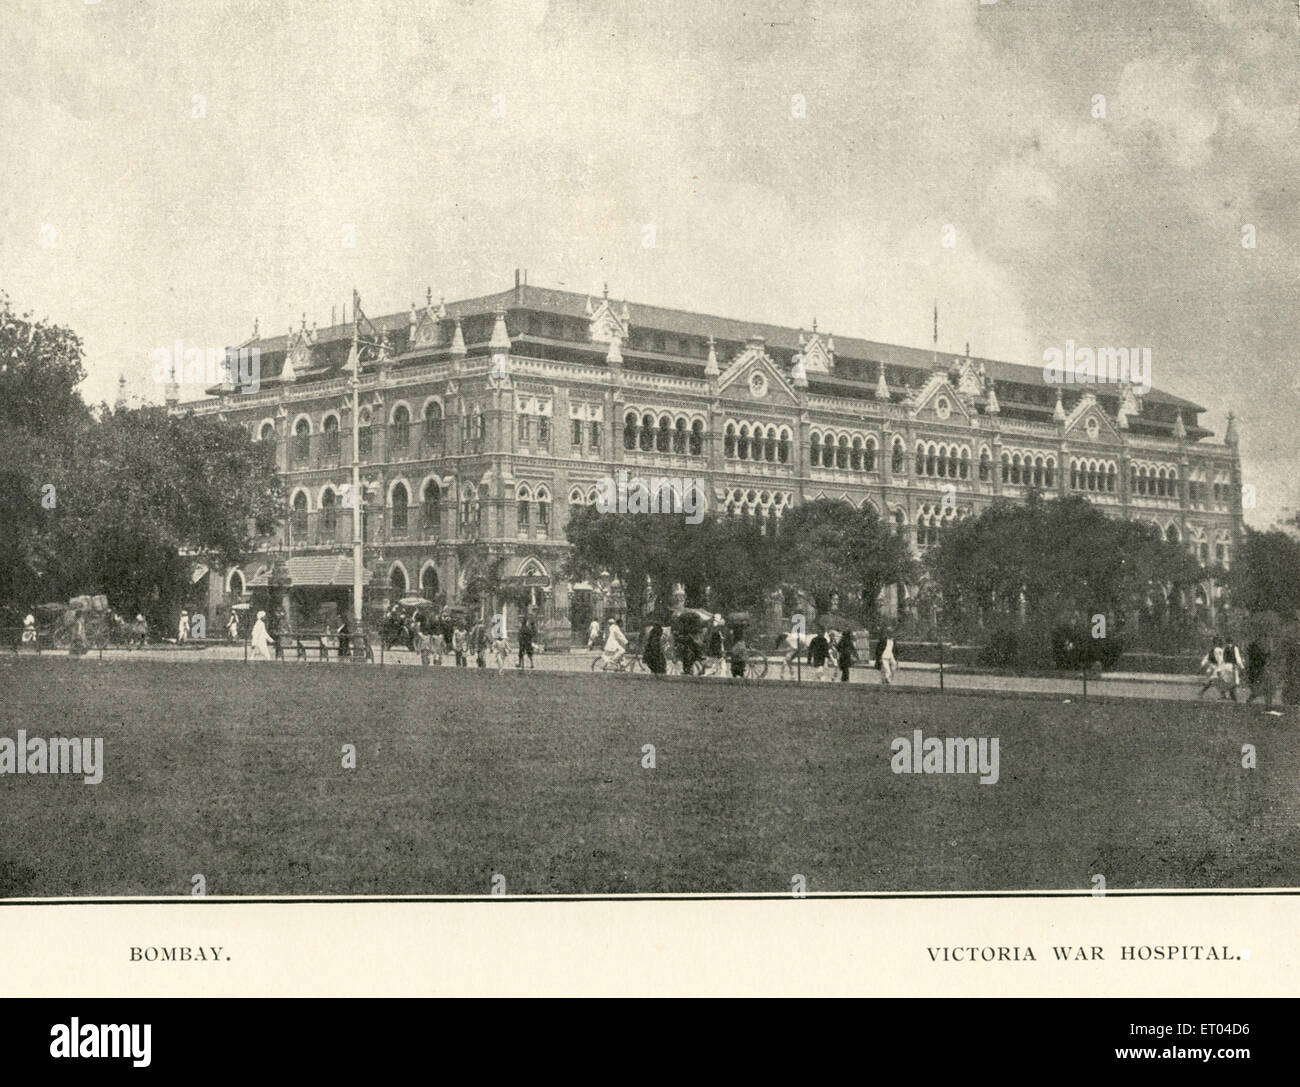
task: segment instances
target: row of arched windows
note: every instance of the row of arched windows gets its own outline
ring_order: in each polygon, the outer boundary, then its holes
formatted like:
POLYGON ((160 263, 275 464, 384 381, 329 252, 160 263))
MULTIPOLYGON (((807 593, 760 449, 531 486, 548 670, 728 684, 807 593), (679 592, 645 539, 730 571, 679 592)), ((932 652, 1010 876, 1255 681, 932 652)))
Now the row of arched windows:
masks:
POLYGON ((919 477, 929 477, 967 480, 970 476, 970 450, 965 447, 918 443, 916 449, 915 474, 919 477))
POLYGON ((1073 459, 1071 463, 1071 490, 1101 493, 1115 493, 1118 479, 1118 469, 1113 462, 1073 459))
POLYGON ((1130 465, 1130 493, 1150 497, 1176 497, 1178 493, 1177 488, 1177 471, 1172 468, 1150 468, 1146 466, 1130 465))
POLYGON ((549 533, 551 525, 551 499, 549 491, 545 485, 539 485, 534 489, 526 483, 520 483, 516 490, 517 508, 517 530, 520 535, 528 535, 534 519, 531 515, 533 508, 536 512, 535 523, 539 534, 545 535, 549 533))
POLYGON ((783 427, 727 423, 724 433, 724 456, 729 459, 757 461, 786 464, 791 461, 791 431, 783 427))
POLYGON ((624 419, 623 445, 625 450, 632 451, 667 453, 695 456, 702 456, 704 443, 704 422, 698 419, 690 423, 683 415, 674 419, 665 413, 656 420, 650 412, 639 416, 636 412, 628 412, 624 419))
POLYGON ((1003 452, 1001 456, 1001 481, 1006 484, 1047 488, 1054 486, 1056 462, 1054 457, 1028 453, 1024 454, 1003 452))
POLYGON ((814 431, 810 440, 810 467, 846 469, 856 471, 875 472, 877 468, 877 445, 874 437, 855 436, 851 439, 846 435, 835 436, 830 434, 823 436, 814 431))

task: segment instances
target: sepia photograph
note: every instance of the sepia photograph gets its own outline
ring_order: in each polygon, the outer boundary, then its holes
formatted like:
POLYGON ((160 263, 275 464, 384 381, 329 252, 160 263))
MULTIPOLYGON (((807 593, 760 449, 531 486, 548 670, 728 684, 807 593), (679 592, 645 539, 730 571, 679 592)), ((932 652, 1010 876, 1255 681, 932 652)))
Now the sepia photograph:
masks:
MULTIPOLYGON (((601 3, 596 0, 209 0, 0 0, 6 164, 0 184, 0 901, 227 898, 773 897, 1282 891, 1300 886, 1300 493, 1294 329, 1300 291, 1300 6, 1281 0, 926 0, 601 3)), ((158 948, 141 936, 131 958, 222 957, 221 945, 158 948)), ((982 957, 936 933, 929 961, 982 957)), ((1197 960, 1240 957, 1228 936, 1195 948, 1197 960)), ((1164 956, 1135 936, 1133 960, 1164 956)))

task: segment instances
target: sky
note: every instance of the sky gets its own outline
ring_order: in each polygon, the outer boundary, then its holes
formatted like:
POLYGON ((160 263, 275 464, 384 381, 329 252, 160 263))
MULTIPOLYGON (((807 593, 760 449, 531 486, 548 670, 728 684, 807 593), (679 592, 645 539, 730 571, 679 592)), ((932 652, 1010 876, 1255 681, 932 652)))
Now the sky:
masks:
POLYGON ((520 267, 534 283, 666 306, 908 344, 927 347, 938 302, 940 349, 1041 366, 1045 349, 1066 345, 1150 347, 1153 384, 1207 407, 1201 421, 1221 438, 1229 409, 1237 414, 1245 478, 1257 495, 1246 521, 1263 528, 1300 508, 1300 374, 1293 362, 1300 281, 1300 4, 1295 0, 1010 0, 598 2, 594 0, 204 0, 0 0, 0 141, 0 285, 17 308, 74 328, 86 343, 86 400, 113 400, 122 374, 131 399, 161 401, 150 354, 163 345, 219 347, 300 324, 327 324, 357 288, 369 314, 397 312, 426 296, 466 297, 507 288, 520 267))

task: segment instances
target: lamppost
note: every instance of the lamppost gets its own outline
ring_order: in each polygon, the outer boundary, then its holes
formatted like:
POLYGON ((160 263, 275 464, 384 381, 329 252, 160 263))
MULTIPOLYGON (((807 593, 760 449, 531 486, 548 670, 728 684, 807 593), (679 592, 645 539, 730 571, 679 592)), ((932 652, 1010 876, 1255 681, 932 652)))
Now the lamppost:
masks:
POLYGON ((352 340, 345 369, 348 373, 348 387, 351 398, 352 432, 351 486, 353 514, 353 629, 359 634, 363 628, 363 580, 364 574, 363 505, 368 496, 362 496, 360 477, 360 352, 364 348, 370 351, 382 352, 385 346, 378 338, 362 341, 359 329, 361 317, 359 293, 353 289, 353 319, 352 340))

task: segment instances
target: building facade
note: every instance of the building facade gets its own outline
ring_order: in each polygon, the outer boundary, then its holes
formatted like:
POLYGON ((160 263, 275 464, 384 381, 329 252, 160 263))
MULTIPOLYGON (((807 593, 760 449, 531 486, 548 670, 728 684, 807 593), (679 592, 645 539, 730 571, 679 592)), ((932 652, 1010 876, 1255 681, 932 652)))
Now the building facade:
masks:
POLYGON ((228 382, 197 403, 180 404, 174 387, 167 392, 170 410, 219 414, 246 427, 252 440, 273 442, 290 500, 283 529, 241 566, 208 573, 207 601, 214 614, 263 590, 303 625, 324 602, 346 609, 351 576, 352 501, 363 502, 368 596, 375 604, 413 594, 451 603, 464 600, 489 569, 502 589, 531 599, 551 628, 580 628, 611 603, 608 584, 570 584, 562 577, 566 520, 574 507, 594 503, 600 481, 618 474, 701 479, 709 508, 770 523, 792 505, 825 497, 871 508, 923 554, 956 519, 974 515, 999 498, 1023 498, 1034 487, 1053 495, 1081 494, 1114 516, 1149 521, 1208 568, 1196 603, 1213 619, 1217 592, 1208 567, 1231 564, 1242 526, 1240 459, 1232 416, 1222 444, 1198 424, 1203 407, 1153 388, 1141 396, 1130 384, 1048 385, 1039 368, 829 335, 709 316, 530 286, 516 275, 515 288, 483 297, 435 303, 364 323, 379 346, 361 360, 359 419, 353 420, 347 361, 354 325, 299 329, 240 345, 259 352, 260 388, 252 394, 228 382), (357 425, 363 494, 351 495, 352 426, 357 425))

